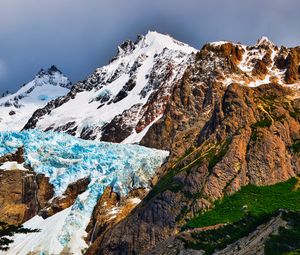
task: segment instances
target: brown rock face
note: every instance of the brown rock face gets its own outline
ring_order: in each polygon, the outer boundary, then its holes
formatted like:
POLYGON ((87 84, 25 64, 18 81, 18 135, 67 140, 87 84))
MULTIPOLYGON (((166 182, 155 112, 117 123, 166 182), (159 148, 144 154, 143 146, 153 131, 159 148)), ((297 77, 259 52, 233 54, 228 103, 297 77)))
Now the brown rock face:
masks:
MULTIPOLYGON (((145 254, 153 249, 159 243, 177 233, 186 220, 203 210, 207 210, 215 200, 239 190, 243 186, 251 183, 257 185, 267 185, 286 180, 299 173, 299 152, 293 149, 300 138, 299 109, 299 92, 288 89, 275 83, 263 85, 253 88, 234 83, 226 87, 222 85, 222 75, 240 76, 242 85, 248 79, 254 79, 248 75, 244 75, 237 65, 241 59, 238 46, 226 45, 218 46, 206 45, 197 56, 197 62, 189 67, 180 82, 175 85, 163 118, 152 126, 141 143, 147 146, 172 150, 169 161, 161 170, 162 174, 151 192, 143 201, 129 216, 106 232, 98 245, 99 249, 96 254, 145 254), (208 64, 210 57, 219 57, 214 66, 208 64)), ((260 62, 256 66, 256 75, 266 74, 266 63, 260 62)), ((264 50, 270 46, 263 45, 264 50)))
POLYGON ((56 197, 52 200, 46 204, 45 204, 43 209, 39 214, 44 218, 50 217, 51 216, 73 205, 78 195, 82 194, 86 190, 89 183, 90 182, 88 178, 83 178, 73 183, 69 184, 66 190, 61 197, 56 197))
POLYGON ((101 243, 106 232, 113 226, 127 217, 136 206, 139 201, 144 198, 147 192, 143 189, 138 189, 131 191, 127 197, 121 198, 117 193, 113 192, 112 187, 107 187, 102 195, 98 201, 97 205, 94 209, 92 217, 90 222, 87 228, 87 232, 89 233, 87 240, 92 243, 88 250, 87 249, 86 255, 96 254, 101 246, 101 243))
POLYGON ((20 164, 23 163, 24 163, 24 148, 22 147, 20 148, 18 148, 18 149, 15 153, 7 154, 1 157, 0 158, 0 164, 10 161, 14 161, 20 164))
MULTIPOLYGON (((257 76, 261 79, 264 79, 265 75, 269 72, 268 71, 267 67, 263 60, 258 60, 254 67, 254 69, 252 71, 252 75, 257 76)), ((265 62, 268 62, 268 60, 265 60, 265 62)))
MULTIPOLYGON (((27 171, 17 169, 7 170, 0 170, 0 221, 10 224, 18 225, 28 220, 34 216, 43 208, 44 208, 48 200, 52 198, 54 194, 54 187, 49 182, 49 178, 41 174, 37 174, 31 170, 30 166, 26 166, 27 171)), ((0 165, 6 162, 11 162, 24 163, 24 148, 20 147, 15 153, 5 155, 0 158, 0 165)))
POLYGON ((0 170, 0 221, 16 225, 20 224, 28 220, 37 214, 38 212, 53 195, 54 194, 52 185, 49 185, 48 178, 42 175, 36 175, 33 171, 10 170, 0 170))
POLYGON ((287 83, 290 84, 299 81, 299 74, 300 54, 300 47, 292 48, 286 60, 287 67, 286 76, 285 78, 287 83))

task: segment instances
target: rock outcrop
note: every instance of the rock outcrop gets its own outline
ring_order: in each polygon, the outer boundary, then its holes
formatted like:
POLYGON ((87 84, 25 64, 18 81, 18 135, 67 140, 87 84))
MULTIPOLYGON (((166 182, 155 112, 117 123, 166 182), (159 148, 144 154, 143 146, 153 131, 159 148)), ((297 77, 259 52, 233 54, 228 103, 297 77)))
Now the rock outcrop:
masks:
POLYGON ((23 223, 37 214, 54 195, 54 188, 49 182, 49 178, 41 174, 36 174, 29 165, 21 168, 23 169, 18 169, 18 167, 25 163, 24 156, 24 148, 20 146, 15 153, 7 154, 1 157, 0 158, 0 221, 10 224, 17 225, 23 223), (5 169, 2 165, 8 162, 16 162, 14 169, 5 169))
POLYGON ((88 185, 90 181, 89 178, 83 178, 73 183, 69 184, 66 190, 62 195, 63 196, 57 196, 53 199, 47 202, 39 213, 43 218, 46 218, 51 216, 73 205, 78 195, 79 195, 86 191, 88 185))
POLYGON ((97 253, 101 244, 104 234, 111 228, 115 225, 120 222, 127 217, 147 194, 147 190, 143 189, 137 189, 133 190, 129 193, 127 197, 121 197, 113 191, 111 187, 107 187, 102 195, 98 201, 97 205, 94 209, 92 217, 90 222, 87 228, 87 231, 89 234, 87 239, 91 244, 85 255, 91 255, 97 253))
POLYGON ((16 170, 0 170, 0 221, 10 224, 17 225, 21 224, 28 220, 34 216, 44 207, 48 200, 52 198, 54 194, 53 187, 49 182, 49 178, 48 178, 43 175, 39 175, 32 171, 27 171, 15 169, 16 170))

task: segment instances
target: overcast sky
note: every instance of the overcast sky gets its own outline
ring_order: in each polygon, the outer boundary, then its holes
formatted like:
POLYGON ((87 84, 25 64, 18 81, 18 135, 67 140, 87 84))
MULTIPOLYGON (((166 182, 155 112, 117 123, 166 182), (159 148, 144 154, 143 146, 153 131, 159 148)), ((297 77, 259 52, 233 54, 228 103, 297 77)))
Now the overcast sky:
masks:
POLYGON ((291 46, 300 45, 300 0, 294 0, 194 0, 0 0, 0 93, 6 90, 15 91, 20 85, 31 80, 41 68, 47 68, 54 63, 74 82, 83 79, 97 67, 104 65, 115 55, 117 45, 126 39, 136 40, 136 34, 145 34, 149 29, 170 34, 177 39, 199 48, 207 41, 226 40, 237 41, 247 44, 254 44, 259 37, 265 35, 277 44, 291 46))

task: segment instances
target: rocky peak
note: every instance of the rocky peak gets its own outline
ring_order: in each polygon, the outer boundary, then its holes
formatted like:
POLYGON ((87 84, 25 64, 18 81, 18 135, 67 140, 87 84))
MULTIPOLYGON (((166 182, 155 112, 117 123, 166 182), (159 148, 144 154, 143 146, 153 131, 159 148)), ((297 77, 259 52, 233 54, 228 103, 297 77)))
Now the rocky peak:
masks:
POLYGON ((36 110, 45 106, 50 101, 58 97, 66 94, 70 91, 72 84, 68 78, 54 65, 46 70, 42 69, 40 70, 33 80, 21 86, 19 90, 15 93, 6 95, 0 98, 0 131, 4 131, 21 130, 33 113, 36 110))
POLYGON ((256 45, 258 46, 262 45, 267 46, 275 46, 275 45, 268 37, 264 36, 262 36, 259 40, 258 38, 256 45))
POLYGON ((131 40, 127 40, 123 42, 118 48, 118 56, 120 56, 128 54, 134 50, 135 48, 135 44, 131 40))
POLYGON ((60 86, 64 88, 69 88, 69 90, 72 86, 72 84, 68 78, 54 65, 51 66, 51 67, 46 70, 45 70, 42 68, 35 77, 34 82, 35 80, 35 85, 39 86, 48 85, 48 84, 56 86, 60 86))
POLYGON ((52 74, 56 72, 60 73, 61 74, 63 73, 54 65, 52 65, 48 70, 49 73, 52 74))
POLYGON ((46 70, 45 71, 42 67, 40 70, 37 74, 38 76, 45 75, 53 75, 55 73, 63 74, 62 73, 55 65, 52 65, 51 67, 46 70))

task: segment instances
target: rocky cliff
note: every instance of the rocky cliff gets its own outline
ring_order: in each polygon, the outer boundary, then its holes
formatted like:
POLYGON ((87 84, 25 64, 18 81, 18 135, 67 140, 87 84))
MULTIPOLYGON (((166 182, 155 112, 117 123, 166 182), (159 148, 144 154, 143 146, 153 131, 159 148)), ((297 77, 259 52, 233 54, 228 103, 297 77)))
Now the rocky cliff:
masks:
POLYGON ((207 44, 197 53, 195 63, 189 66, 182 78, 174 87, 164 116, 152 126, 140 144, 158 148, 171 149, 171 158, 161 171, 161 175, 153 189, 132 214, 107 232, 98 248, 98 254, 144 254, 169 237, 177 233, 187 220, 213 206, 214 201, 237 191, 246 184, 268 185, 287 180, 299 173, 299 141, 300 137, 299 112, 299 48, 279 48, 264 37, 255 45, 250 47, 226 42, 207 44))

